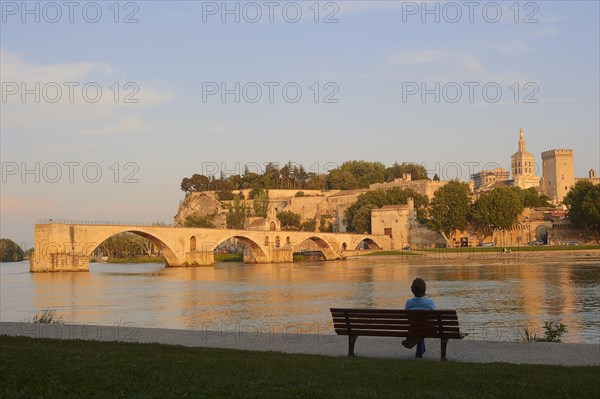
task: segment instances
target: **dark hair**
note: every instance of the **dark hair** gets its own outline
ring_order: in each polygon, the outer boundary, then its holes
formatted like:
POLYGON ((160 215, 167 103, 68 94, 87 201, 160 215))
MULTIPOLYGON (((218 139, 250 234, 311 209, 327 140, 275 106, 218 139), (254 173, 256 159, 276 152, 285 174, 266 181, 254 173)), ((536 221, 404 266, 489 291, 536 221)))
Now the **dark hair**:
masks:
POLYGON ((417 297, 422 297, 425 295, 426 289, 426 284, 424 280, 420 278, 417 278, 413 280, 411 287, 411 289, 412 293, 417 297))

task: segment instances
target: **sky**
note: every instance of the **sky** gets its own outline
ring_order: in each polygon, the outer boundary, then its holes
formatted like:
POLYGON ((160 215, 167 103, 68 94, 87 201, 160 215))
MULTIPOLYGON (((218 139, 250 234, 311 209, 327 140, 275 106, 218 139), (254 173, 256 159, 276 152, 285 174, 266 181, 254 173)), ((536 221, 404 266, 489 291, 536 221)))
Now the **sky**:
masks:
POLYGON ((557 148, 574 148, 576 177, 585 177, 592 167, 600 171, 599 80, 599 1, 478 2, 328 1, 225 1, 102 1, 90 2, 0 1, 0 6, 0 119, 2 175, 0 198, 0 234, 28 248, 33 245, 33 228, 38 219, 142 222, 163 221, 171 223, 183 196, 180 180, 195 173, 241 173, 246 165, 258 172, 269 162, 302 164, 311 172, 322 173, 348 160, 419 163, 446 180, 457 178, 467 181, 471 173, 500 166, 510 170, 510 156, 516 151, 520 127, 524 130, 528 150, 536 156, 541 177, 541 151, 557 148))

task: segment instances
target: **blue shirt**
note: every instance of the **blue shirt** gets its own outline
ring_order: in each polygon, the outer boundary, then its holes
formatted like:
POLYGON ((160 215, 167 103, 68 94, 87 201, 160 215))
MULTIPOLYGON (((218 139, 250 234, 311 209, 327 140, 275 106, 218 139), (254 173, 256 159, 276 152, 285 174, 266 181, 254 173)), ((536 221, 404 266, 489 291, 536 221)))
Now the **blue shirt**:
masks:
POLYGON ((415 297, 407 300, 405 307, 406 310, 435 310, 435 304, 430 298, 426 297, 415 297))

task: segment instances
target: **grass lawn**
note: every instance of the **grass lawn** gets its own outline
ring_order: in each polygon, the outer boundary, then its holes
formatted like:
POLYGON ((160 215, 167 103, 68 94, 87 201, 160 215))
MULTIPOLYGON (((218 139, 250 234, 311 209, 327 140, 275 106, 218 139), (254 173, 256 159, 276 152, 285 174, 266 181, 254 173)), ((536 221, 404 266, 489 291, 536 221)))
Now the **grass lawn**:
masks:
POLYGON ((192 348, 165 345, 83 341, 64 341, 1 336, 0 341, 0 398, 47 397, 164 397, 287 398, 370 398, 379 397, 402 398, 553 398, 600 398, 600 367, 574 367, 503 364, 475 364, 431 361, 375 359, 319 356, 217 349, 192 348))

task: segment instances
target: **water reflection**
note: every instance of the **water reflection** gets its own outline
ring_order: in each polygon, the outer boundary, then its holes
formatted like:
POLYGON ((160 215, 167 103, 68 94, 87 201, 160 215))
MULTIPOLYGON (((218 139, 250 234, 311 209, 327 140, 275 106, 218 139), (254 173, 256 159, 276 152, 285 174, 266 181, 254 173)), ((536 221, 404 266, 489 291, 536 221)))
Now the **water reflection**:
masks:
POLYGON ((438 308, 457 308, 464 329, 475 339, 519 340, 524 326, 539 328, 546 319, 564 323, 568 329, 564 342, 600 342, 600 255, 572 260, 551 257, 508 262, 504 259, 494 260, 428 261, 391 257, 350 259, 338 262, 253 265, 223 263, 210 267, 167 269, 157 264, 92 264, 89 273, 28 273, 28 264, 1 264, 1 320, 20 321, 45 308, 55 308, 66 319, 73 322, 113 325, 129 322, 140 326, 189 329, 216 328, 232 330, 248 325, 270 326, 276 331, 291 323, 298 331, 332 333, 329 310, 333 306, 393 308, 403 307, 406 300, 411 297, 410 284, 415 277, 423 277, 428 283, 428 294, 436 301, 438 308))

